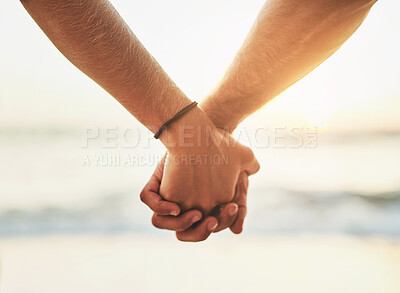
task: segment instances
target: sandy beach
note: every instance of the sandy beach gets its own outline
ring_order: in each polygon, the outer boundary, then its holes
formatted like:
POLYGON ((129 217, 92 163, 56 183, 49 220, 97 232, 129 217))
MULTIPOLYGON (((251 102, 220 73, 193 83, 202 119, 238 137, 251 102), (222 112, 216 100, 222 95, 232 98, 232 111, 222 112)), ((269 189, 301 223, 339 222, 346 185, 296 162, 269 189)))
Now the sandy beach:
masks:
POLYGON ((396 240, 384 240, 372 238, 357 238, 337 236, 256 237, 246 236, 237 237, 226 235, 214 237, 206 242, 197 244, 181 243, 168 236, 147 234, 139 235, 114 235, 57 236, 5 239, 1 239, 1 292, 13 293, 28 292, 54 293, 75 292, 120 292, 243 292, 309 292, 374 293, 378 292, 393 293, 400 292, 400 242, 396 240))

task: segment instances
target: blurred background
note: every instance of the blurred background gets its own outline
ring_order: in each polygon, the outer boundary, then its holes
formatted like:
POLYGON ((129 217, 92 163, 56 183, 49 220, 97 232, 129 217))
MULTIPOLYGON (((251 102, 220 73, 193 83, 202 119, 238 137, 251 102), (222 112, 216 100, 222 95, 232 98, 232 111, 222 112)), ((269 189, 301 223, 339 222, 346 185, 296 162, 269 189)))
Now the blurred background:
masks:
MULTIPOLYGON (((391 293, 400 292, 400 79, 399 1, 387 0, 377 3, 362 26, 338 52, 313 72, 244 122, 235 134, 239 140, 252 147, 262 167, 259 173, 251 178, 248 196, 248 211, 243 234, 236 236, 227 231, 215 234, 203 243, 179 243, 172 232, 156 230, 151 224, 151 212, 139 201, 139 194, 164 150, 158 141, 110 96, 68 62, 55 48, 17 1, 4 1, 0 11, 0 290, 7 293, 32 292, 242 292, 380 292, 391 293)), ((191 99, 200 100, 214 87, 235 54, 264 2, 260 0, 148 1, 112 0, 114 5, 149 51, 191 99)))

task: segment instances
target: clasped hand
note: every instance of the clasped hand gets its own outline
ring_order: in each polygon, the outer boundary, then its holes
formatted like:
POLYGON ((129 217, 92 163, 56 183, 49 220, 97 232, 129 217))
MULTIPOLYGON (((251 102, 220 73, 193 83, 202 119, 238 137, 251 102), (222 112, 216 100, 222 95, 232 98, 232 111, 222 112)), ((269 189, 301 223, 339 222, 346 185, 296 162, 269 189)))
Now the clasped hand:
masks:
POLYGON ((164 159, 160 162, 150 180, 141 193, 141 200, 149 206, 154 212, 152 222, 155 227, 176 231, 177 238, 182 241, 204 241, 212 232, 217 232, 229 227, 233 233, 241 233, 244 219, 246 212, 246 198, 248 183, 248 176, 258 172, 259 165, 251 149, 234 140, 231 135, 224 131, 218 129, 212 124, 205 123, 208 125, 201 125, 202 129, 196 131, 192 137, 201 137, 189 141, 192 143, 185 143, 185 147, 180 146, 169 149, 164 159))

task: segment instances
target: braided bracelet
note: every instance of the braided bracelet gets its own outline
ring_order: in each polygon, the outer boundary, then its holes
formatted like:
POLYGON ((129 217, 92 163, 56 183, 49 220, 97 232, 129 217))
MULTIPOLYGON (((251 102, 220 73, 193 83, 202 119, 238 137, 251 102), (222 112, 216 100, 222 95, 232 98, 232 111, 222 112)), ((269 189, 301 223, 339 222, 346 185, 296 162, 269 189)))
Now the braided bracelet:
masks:
POLYGON ((158 139, 162 132, 164 130, 172 123, 177 120, 193 108, 197 106, 198 103, 194 101, 175 114, 173 117, 163 124, 159 130, 155 133, 154 138, 157 139, 158 139))

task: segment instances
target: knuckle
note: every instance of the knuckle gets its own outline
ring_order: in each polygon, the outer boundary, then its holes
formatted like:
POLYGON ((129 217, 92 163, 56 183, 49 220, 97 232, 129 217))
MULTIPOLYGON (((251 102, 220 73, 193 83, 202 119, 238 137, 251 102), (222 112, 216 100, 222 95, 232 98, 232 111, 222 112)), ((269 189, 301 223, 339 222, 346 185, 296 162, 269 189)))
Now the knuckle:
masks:
POLYGON ((159 219, 160 218, 156 216, 158 215, 153 215, 152 220, 152 225, 157 228, 161 228, 161 224, 159 219))
POLYGON ((140 200, 144 203, 146 203, 146 194, 145 190, 142 190, 140 193, 140 200))
POLYGON ((255 156, 253 150, 248 147, 244 147, 244 152, 245 158, 249 161, 251 161, 255 159, 255 156))

